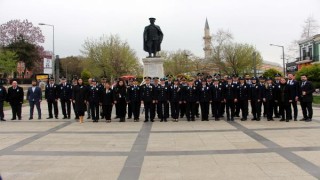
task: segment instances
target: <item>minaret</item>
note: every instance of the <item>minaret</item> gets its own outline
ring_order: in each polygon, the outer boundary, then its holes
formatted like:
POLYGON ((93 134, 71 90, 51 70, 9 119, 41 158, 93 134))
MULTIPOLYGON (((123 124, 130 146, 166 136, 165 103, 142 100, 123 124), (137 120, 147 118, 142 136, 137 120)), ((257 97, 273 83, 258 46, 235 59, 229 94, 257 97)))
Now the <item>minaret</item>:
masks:
POLYGON ((212 53, 212 46, 211 39, 212 37, 210 35, 210 30, 209 25, 207 19, 206 17, 206 19, 204 31, 204 38, 203 36, 204 42, 204 48, 203 48, 205 55, 205 60, 206 60, 211 57, 212 53))

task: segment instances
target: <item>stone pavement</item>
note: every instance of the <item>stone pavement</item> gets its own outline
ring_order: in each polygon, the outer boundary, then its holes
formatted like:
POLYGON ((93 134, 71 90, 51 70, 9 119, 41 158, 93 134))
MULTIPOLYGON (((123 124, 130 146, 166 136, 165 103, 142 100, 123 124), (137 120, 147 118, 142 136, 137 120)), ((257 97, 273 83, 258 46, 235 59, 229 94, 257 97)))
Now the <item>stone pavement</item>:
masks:
POLYGON ((73 120, 64 120, 60 119, 44 120, 47 116, 46 102, 42 102, 43 120, 28 120, 29 107, 23 107, 23 121, 10 121, 11 115, 11 110, 5 110, 6 122, 0 122, 0 172, 4 180, 26 180, 61 179, 65 180, 80 179, 110 180, 114 179, 125 180, 147 179, 158 180, 171 180, 241 179, 320 179, 320 108, 315 107, 314 121, 308 123, 299 121, 286 123, 277 121, 271 122, 264 120, 260 122, 252 121, 241 122, 237 118, 235 122, 217 121, 202 122, 198 119, 195 123, 185 121, 161 123, 157 121, 153 123, 133 122, 132 121, 121 123, 114 121, 108 124, 104 122, 94 123, 87 121, 82 125, 73 120))

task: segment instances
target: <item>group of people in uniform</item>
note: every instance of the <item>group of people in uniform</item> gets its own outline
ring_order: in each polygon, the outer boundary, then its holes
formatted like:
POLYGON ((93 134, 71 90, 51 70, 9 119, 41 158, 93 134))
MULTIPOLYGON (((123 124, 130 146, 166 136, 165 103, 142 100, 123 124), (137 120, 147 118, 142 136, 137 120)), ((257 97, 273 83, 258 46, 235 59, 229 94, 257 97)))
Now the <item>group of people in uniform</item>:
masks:
MULTIPOLYGON (((280 121, 284 121, 288 122, 291 120, 297 121, 298 115, 298 102, 300 102, 303 116, 302 120, 308 122, 312 121, 313 112, 312 105, 314 88, 311 82, 308 80, 306 75, 301 75, 301 81, 294 80, 294 74, 288 74, 287 79, 278 74, 273 77, 250 77, 247 75, 243 77, 239 77, 235 74, 231 76, 222 76, 219 74, 209 75, 205 77, 203 73, 198 73, 196 79, 190 78, 174 78, 171 74, 163 78, 144 76, 144 83, 140 84, 136 78, 132 78, 127 81, 123 79, 118 79, 114 84, 104 78, 98 83, 96 79, 89 78, 88 83, 90 85, 85 85, 82 78, 75 78, 71 84, 67 83, 65 78, 61 78, 60 84, 55 84, 53 78, 50 78, 48 83, 45 88, 45 98, 48 105, 49 117, 46 119, 58 118, 59 114, 58 105, 60 101, 62 111, 63 119, 70 119, 71 115, 71 104, 74 111, 75 119, 79 119, 80 124, 84 122, 85 111, 88 115, 87 119, 97 122, 102 118, 111 123, 111 116, 114 105, 116 118, 120 118, 120 122, 124 122, 128 119, 132 119, 136 122, 140 121, 141 107, 143 107, 144 118, 144 122, 153 121, 157 118, 162 122, 167 122, 170 117, 175 122, 185 117, 187 121, 195 121, 197 117, 204 121, 209 121, 210 109, 212 118, 217 122, 225 116, 227 121, 234 121, 236 117, 241 117, 240 121, 246 121, 249 116, 249 107, 251 107, 252 121, 260 121, 263 116, 269 121, 274 121, 274 118, 280 118, 280 121)), ((1 86, 0 91, 0 119, 5 122, 3 111, 3 101, 8 101, 12 108, 12 120, 15 120, 17 115, 21 121, 21 105, 23 102, 23 89, 14 81, 9 89, 7 94, 5 87, 1 86)), ((31 87, 27 90, 27 99, 30 105, 30 116, 29 120, 33 120, 33 108, 35 104, 38 111, 38 118, 41 119, 41 112, 40 103, 42 100, 42 92, 34 86, 37 84, 33 82, 31 87)))

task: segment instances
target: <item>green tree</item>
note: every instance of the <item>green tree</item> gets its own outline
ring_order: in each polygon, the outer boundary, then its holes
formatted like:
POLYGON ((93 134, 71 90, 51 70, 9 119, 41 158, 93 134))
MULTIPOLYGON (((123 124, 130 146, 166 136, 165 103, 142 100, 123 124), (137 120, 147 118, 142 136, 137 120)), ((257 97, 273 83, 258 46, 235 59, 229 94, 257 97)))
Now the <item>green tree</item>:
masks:
POLYGON ((105 36, 105 35, 96 40, 86 40, 84 44, 83 43, 83 48, 82 52, 86 59, 85 66, 90 67, 89 71, 91 72, 93 76, 105 76, 110 78, 123 76, 128 74, 133 75, 139 75, 142 71, 142 67, 136 55, 135 51, 131 48, 127 42, 121 40, 119 36, 115 35, 105 36))
POLYGON ((78 57, 74 56, 67 56, 69 57, 61 58, 60 61, 60 74, 64 76, 68 76, 67 79, 71 79, 73 75, 74 76, 80 77, 82 72, 84 68, 83 64, 84 58, 79 56, 78 57))
POLYGON ((256 55, 255 59, 256 61, 256 67, 259 67, 262 63, 262 58, 260 54, 253 46, 248 44, 234 43, 230 43, 227 45, 225 45, 223 50, 224 52, 224 60, 220 62, 221 67, 223 68, 222 71, 226 74, 233 74, 231 73, 240 74, 251 73, 254 68, 253 54, 255 51, 256 55))
POLYGON ((84 69, 81 73, 81 77, 84 83, 84 84, 88 85, 88 79, 92 77, 92 74, 90 73, 91 72, 86 69, 84 69))
POLYGON ((282 73, 279 71, 273 68, 271 68, 267 70, 263 73, 263 76, 273 78, 275 74, 281 74, 282 77, 282 73))
POLYGON ((0 49, 0 72, 2 75, 2 76, 6 77, 6 74, 9 74, 13 72, 16 68, 16 61, 18 58, 18 57, 15 52, 6 50, 0 49))
POLYGON ((177 50, 179 51, 171 52, 161 52, 160 54, 165 60, 163 66, 164 64, 164 70, 165 74, 169 74, 176 75, 181 74, 188 73, 192 72, 194 67, 194 63, 193 59, 194 57, 192 53, 188 50, 177 50))
POLYGON ((21 37, 20 38, 20 39, 8 45, 6 48, 7 49, 11 51, 15 52, 18 57, 18 61, 23 61, 25 64, 25 68, 23 74, 26 74, 26 71, 27 69, 32 70, 34 66, 35 62, 41 60, 41 55, 39 51, 39 47, 36 45, 30 43, 23 39, 25 38, 21 37))

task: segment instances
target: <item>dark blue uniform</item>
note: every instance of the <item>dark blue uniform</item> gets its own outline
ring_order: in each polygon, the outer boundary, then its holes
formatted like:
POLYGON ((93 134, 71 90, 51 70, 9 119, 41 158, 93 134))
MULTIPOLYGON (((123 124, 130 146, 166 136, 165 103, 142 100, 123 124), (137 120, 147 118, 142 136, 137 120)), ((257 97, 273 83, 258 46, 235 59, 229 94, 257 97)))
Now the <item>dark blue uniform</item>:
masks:
POLYGON ((179 117, 179 108, 180 110, 179 106, 181 102, 181 91, 182 91, 180 86, 176 85, 173 85, 169 87, 169 98, 171 109, 171 116, 174 120, 178 121, 177 120, 179 117))
POLYGON ((55 84, 47 84, 45 88, 45 99, 47 100, 49 115, 48 119, 49 118, 53 118, 52 108, 53 106, 55 118, 57 119, 58 117, 58 107, 57 103, 58 97, 59 99, 58 92, 59 90, 57 85, 55 84))
POLYGON ((128 98, 127 97, 128 102, 128 106, 131 106, 132 112, 134 117, 134 121, 138 121, 139 119, 140 114, 141 102, 140 91, 141 87, 137 85, 133 85, 128 88, 128 94, 127 92, 128 98))
POLYGON ((258 84, 251 84, 250 87, 250 96, 249 100, 251 101, 251 105, 253 117, 252 121, 253 120, 260 120, 261 112, 261 104, 260 106, 263 97, 262 94, 261 89, 258 84))
POLYGON ((145 110, 145 122, 149 121, 149 116, 152 123, 154 120, 153 118, 155 117, 154 102, 154 96, 155 86, 151 84, 145 84, 141 86, 140 94, 141 98, 141 101, 143 101, 145 110))
POLYGON ((165 121, 166 123, 168 116, 169 118, 169 88, 167 86, 163 85, 157 85, 159 86, 155 88, 155 98, 157 106, 157 109, 158 115, 161 120, 160 120, 161 122, 165 121))
POLYGON ((188 86, 184 88, 183 94, 182 97, 184 102, 185 100, 186 104, 186 112, 187 120, 190 121, 195 121, 196 112, 197 104, 199 104, 199 92, 196 86, 188 86))
POLYGON ((109 122, 111 121, 111 117, 112 109, 114 102, 114 91, 110 88, 111 89, 107 89, 103 88, 105 89, 101 90, 101 96, 100 100, 102 105, 103 117, 109 122))
POLYGON ((99 118, 99 105, 101 94, 100 94, 101 92, 98 86, 90 86, 87 93, 87 102, 89 102, 91 113, 91 115, 93 122, 98 122, 99 118))
POLYGON ((219 120, 219 118, 221 114, 221 104, 224 100, 224 93, 223 95, 224 90, 224 86, 217 84, 219 85, 215 85, 211 86, 212 98, 212 113, 215 118, 215 120, 219 120))
POLYGON ((211 99, 212 93, 211 95, 211 90, 209 86, 203 86, 199 88, 199 101, 201 109, 201 120, 204 121, 208 121, 209 119, 208 120, 209 110, 209 106, 211 99))
POLYGON ((266 106, 267 119, 268 121, 273 120, 273 113, 275 101, 276 94, 277 92, 276 88, 278 88, 273 84, 267 84, 265 89, 264 98, 264 99, 266 106))
POLYGON ((297 81, 293 80, 288 80, 288 84, 291 92, 292 99, 292 103, 290 103, 290 114, 289 119, 292 119, 292 110, 293 108, 293 112, 294 116, 293 115, 294 120, 297 120, 298 112, 296 97, 298 97, 298 93, 299 83, 297 81), (291 107, 292 105, 292 109, 291 107))
POLYGON ((225 86, 225 92, 224 97, 226 101, 226 108, 227 118, 228 122, 229 120, 233 121, 234 120, 235 110, 235 99, 237 99, 237 85, 233 84, 228 84, 228 82, 225 86), (230 117, 231 114, 231 119, 230 117))
POLYGON ((59 97, 61 104, 62 112, 64 117, 63 119, 69 118, 70 120, 71 108, 72 90, 72 88, 70 84, 64 83, 59 85, 59 97), (67 105, 67 110, 66 108, 67 105))
POLYGON ((239 84, 237 87, 238 97, 237 101, 238 101, 237 103, 239 107, 240 108, 242 113, 242 117, 241 120, 243 121, 247 120, 248 112, 248 107, 249 91, 250 93, 249 89, 250 89, 248 85, 244 84, 239 84))

